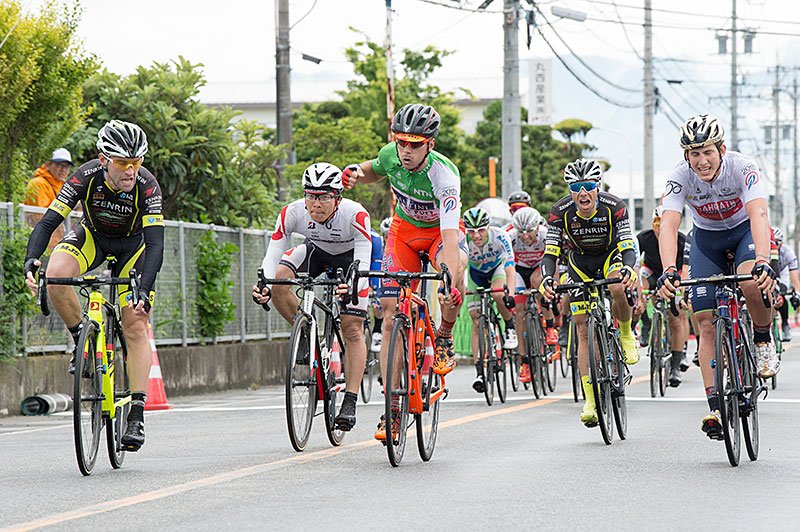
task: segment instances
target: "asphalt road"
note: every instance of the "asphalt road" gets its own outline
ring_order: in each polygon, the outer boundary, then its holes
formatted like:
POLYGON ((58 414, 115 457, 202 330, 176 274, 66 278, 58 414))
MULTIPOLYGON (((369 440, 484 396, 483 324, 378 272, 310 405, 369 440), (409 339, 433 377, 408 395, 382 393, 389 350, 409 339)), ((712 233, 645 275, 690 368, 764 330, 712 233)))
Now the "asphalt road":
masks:
POLYGON ((111 470, 103 447, 93 476, 82 478, 75 463, 69 415, 34 418, 0 418, 0 530, 47 528, 55 530, 235 530, 348 528, 357 530, 392 529, 524 529, 671 530, 746 529, 797 530, 800 516, 800 360, 800 348, 785 353, 779 388, 761 403, 761 449, 757 462, 749 462, 743 449, 740 467, 729 466, 723 443, 707 440, 698 428, 707 408, 697 367, 689 369, 680 388, 668 390, 666 398, 650 399, 646 358, 633 368, 635 379, 628 392, 629 438, 606 447, 598 429, 585 429, 579 422, 580 405, 573 403, 569 380, 560 380, 556 394, 535 401, 530 391, 510 392, 509 402, 489 407, 470 387, 473 369, 461 366, 448 378, 449 398, 442 404, 439 439, 431 462, 420 461, 412 434, 401 467, 390 467, 384 447, 371 438, 383 404, 374 396, 370 404, 358 406, 359 422, 338 449, 328 445, 322 418, 315 419, 310 444, 304 453, 295 453, 287 440, 282 387, 171 399, 172 410, 147 414, 147 444, 138 454, 129 453, 121 470, 111 470))

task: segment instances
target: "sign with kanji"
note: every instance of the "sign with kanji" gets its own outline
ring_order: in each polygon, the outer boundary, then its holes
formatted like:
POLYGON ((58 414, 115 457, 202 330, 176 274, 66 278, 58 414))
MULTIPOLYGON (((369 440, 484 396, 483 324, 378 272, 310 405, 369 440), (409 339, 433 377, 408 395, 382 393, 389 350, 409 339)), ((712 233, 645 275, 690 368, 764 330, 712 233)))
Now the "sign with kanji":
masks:
POLYGON ((528 122, 532 125, 548 125, 552 123, 552 62, 550 58, 542 59, 535 58, 530 60, 529 69, 529 93, 528 122))

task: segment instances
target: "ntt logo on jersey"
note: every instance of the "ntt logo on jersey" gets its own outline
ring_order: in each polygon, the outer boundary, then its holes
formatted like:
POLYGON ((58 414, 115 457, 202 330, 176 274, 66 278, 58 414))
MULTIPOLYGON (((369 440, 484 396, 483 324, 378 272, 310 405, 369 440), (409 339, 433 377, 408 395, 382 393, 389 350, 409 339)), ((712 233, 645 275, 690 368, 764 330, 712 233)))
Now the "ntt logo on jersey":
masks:
POLYGON ((758 180, 758 173, 753 171, 750 171, 745 177, 745 183, 747 187, 748 191, 758 180))
POLYGON ((449 212, 457 208, 458 200, 454 196, 446 197, 442 203, 445 213, 449 212))

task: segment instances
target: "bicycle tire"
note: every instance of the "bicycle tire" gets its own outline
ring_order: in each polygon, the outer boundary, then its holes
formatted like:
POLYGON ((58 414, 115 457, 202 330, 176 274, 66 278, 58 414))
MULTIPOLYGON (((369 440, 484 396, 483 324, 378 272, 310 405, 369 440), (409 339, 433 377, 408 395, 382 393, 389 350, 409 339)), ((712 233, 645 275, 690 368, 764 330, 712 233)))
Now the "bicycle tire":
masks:
POLYGON ((602 327, 598 327, 595 318, 590 313, 587 325, 588 332, 589 372, 592 384, 599 425, 604 442, 609 446, 613 440, 613 410, 610 386, 610 377, 607 358, 605 340, 602 333, 602 327))
POLYGON ((611 368, 613 372, 611 384, 611 391, 614 420, 620 440, 625 440, 627 436, 627 406, 625 392, 625 366, 622 360, 622 350, 618 338, 615 337, 610 340, 609 346, 611 347, 612 357, 611 368))
POLYGON ((568 375, 569 371, 569 362, 567 359, 567 353, 565 353, 566 349, 562 349, 559 347, 560 354, 559 359, 559 364, 562 378, 566 379, 568 375))
POLYGON ((571 371, 571 379, 574 402, 578 403, 583 396, 583 388, 581 382, 580 368, 578 364, 577 347, 577 334, 576 327, 572 319, 569 324, 567 349, 571 371))
POLYGON ((438 427, 440 400, 436 400, 431 405, 430 400, 431 395, 441 389, 442 385, 442 377, 429 369, 427 378, 422 380, 422 391, 425 402, 428 406, 427 410, 420 414, 415 414, 416 431, 419 454, 423 461, 429 461, 433 454, 438 433, 438 427))
POLYGON ((715 324, 715 362, 714 369, 715 387, 719 400, 720 416, 727 455, 731 466, 738 466, 740 455, 740 436, 739 401, 734 388, 735 379, 732 374, 733 362, 733 348, 730 335, 728 321, 719 318, 715 324))
POLYGON ((657 332, 660 325, 660 317, 658 313, 654 313, 652 317, 650 341, 648 351, 650 362, 650 368, 649 377, 651 398, 657 397, 659 390, 659 383, 660 377, 659 373, 660 361, 660 339, 657 332))
MULTIPOLYGON (((494 374, 497 393, 501 403, 505 403, 507 395, 508 379, 507 375, 508 357, 506 350, 501 347, 493 352, 500 353, 500 358, 495 360, 494 374)), ((495 337, 496 339, 503 338, 500 335, 500 329, 498 324, 496 321, 494 325, 495 337)))
POLYGON ((386 372, 388 384, 385 388, 385 405, 384 417, 386 424, 386 437, 384 441, 386 445, 389 461, 393 467, 398 467, 403 459, 407 436, 409 409, 409 376, 408 343, 409 328, 405 317, 395 317, 391 333, 386 372), (395 423, 399 426, 396 439, 392 428, 395 423), (397 388, 393 377, 397 372, 397 388), (397 412, 392 409, 393 404, 397 405, 397 412))
POLYGON ((547 382, 548 388, 551 393, 555 392, 559 370, 557 361, 552 358, 559 354, 553 345, 546 348, 548 352, 546 372, 547 376, 547 382))
POLYGON ((310 333, 311 323, 309 317, 304 314, 299 314, 295 319, 286 353, 285 394, 285 402, 288 434, 292 446, 298 453, 304 450, 308 441, 314 416, 316 411, 317 396, 318 360, 310 361, 311 342, 310 333), (297 360, 310 362, 306 364, 297 364, 297 360))
POLYGON ((747 338, 742 343, 743 349, 739 359, 742 384, 745 391, 745 396, 749 402, 745 409, 740 408, 743 435, 748 458, 752 461, 757 460, 759 451, 759 442, 760 438, 759 431, 758 399, 760 384, 760 379, 757 377, 755 363, 750 343, 747 338))
POLYGON ((510 377, 509 379, 512 387, 512 391, 517 392, 520 386, 519 375, 520 370, 521 366, 521 356, 517 350, 510 351, 509 357, 508 368, 510 372, 510 377))
MULTIPOLYGON (((108 456, 113 469, 119 469, 123 464, 126 451, 122 448, 121 439, 126 427, 127 419, 130 409, 130 401, 116 408, 115 417, 106 421, 106 433, 108 456)), ((113 366, 115 402, 131 395, 127 368, 127 345, 120 327, 115 326, 116 331, 115 335, 113 360, 108 363, 113 366)))
POLYGON ((667 364, 671 364, 672 349, 671 344, 671 331, 668 320, 665 318, 665 314, 660 314, 661 330, 662 334, 660 343, 661 349, 659 379, 659 392, 661 397, 664 397, 668 387, 669 371, 667 364))
POLYGON ((339 347, 339 357, 338 364, 332 355, 327 374, 323 365, 321 373, 324 385, 323 409, 326 431, 330 443, 335 447, 341 445, 345 435, 345 431, 336 428, 335 423, 337 408, 343 400, 345 391, 345 380, 344 373, 346 353, 346 346, 339 335, 332 331, 326 344, 332 348, 335 342, 339 347))
POLYGON ((73 383, 73 424, 75 451, 79 469, 85 477, 92 473, 97 458, 103 422, 102 411, 102 373, 98 371, 96 360, 97 340, 97 326, 92 320, 84 319, 76 347, 75 368, 73 383))
POLYGON ((526 312, 526 332, 530 372, 531 376, 531 388, 535 397, 539 399, 543 394, 544 383, 542 382, 541 357, 542 339, 537 324, 535 315, 526 312))
MULTIPOLYGON (((779 362, 782 358, 782 350, 783 352, 780 327, 778 325, 778 317, 773 317, 772 336, 776 348, 776 352, 779 362)), ((777 389, 777 374, 771 377, 771 387, 773 390, 777 389)))
POLYGON ((479 321, 479 366, 483 369, 482 374, 484 386, 484 396, 488 405, 492 406, 494 398, 494 372, 493 355, 494 349, 491 331, 489 327, 487 318, 483 317, 479 321))
POLYGON ((366 405, 371 398, 372 391, 375 374, 374 364, 375 358, 375 353, 371 350, 372 338, 372 330, 370 324, 370 320, 367 318, 364 322, 364 334, 367 351, 364 374, 362 377, 360 384, 360 391, 362 400, 366 405))

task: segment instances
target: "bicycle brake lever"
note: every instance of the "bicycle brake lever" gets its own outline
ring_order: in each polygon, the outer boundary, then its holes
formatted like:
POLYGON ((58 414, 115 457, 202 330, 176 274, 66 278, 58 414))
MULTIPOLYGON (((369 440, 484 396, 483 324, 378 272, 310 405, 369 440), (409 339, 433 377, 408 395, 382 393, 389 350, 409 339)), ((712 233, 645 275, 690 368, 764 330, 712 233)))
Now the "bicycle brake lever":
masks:
MULTIPOLYGON (((266 281, 264 275, 263 268, 259 268, 257 271, 258 278, 257 285, 259 292, 262 292, 265 287, 266 289, 266 281)), ((268 302, 260 304, 265 311, 269 311, 270 309, 268 302)))
POLYGON ((355 260, 351 265, 348 271, 348 283, 351 287, 350 304, 353 305, 357 305, 358 301, 358 290, 359 272, 358 268, 360 264, 360 260, 355 260))
POLYGON ((50 316, 50 311, 47 299, 47 283, 45 273, 44 271, 40 271, 39 276, 37 283, 37 306, 39 306, 43 316, 50 316))

